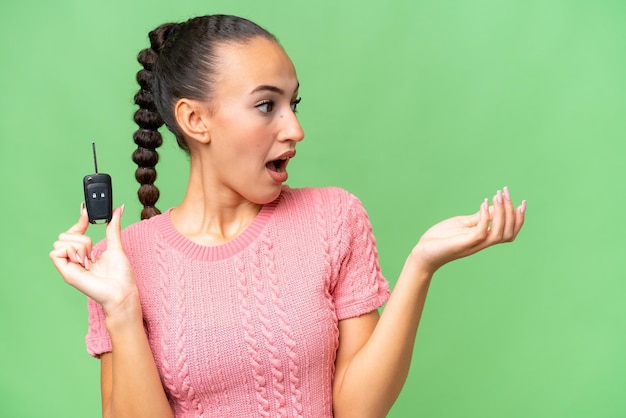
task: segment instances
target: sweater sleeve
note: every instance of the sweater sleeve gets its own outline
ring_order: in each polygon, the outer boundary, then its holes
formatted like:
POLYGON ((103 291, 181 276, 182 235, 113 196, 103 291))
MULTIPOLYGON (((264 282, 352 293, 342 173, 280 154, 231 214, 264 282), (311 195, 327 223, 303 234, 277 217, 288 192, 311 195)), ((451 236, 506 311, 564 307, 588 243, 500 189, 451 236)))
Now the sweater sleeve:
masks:
POLYGON ((386 302, 390 295, 389 284, 383 276, 379 264, 378 254, 371 224, 368 216, 360 201, 353 195, 347 194, 348 201, 341 231, 341 236, 339 245, 341 257, 338 275, 333 294, 338 320, 359 316, 370 312, 380 307, 386 302))
MULTIPOLYGON (((91 356, 98 358, 103 354, 112 350, 110 338, 106 326, 104 313, 101 305, 90 298, 89 297, 87 302, 88 314, 88 330, 85 339, 87 351, 91 356)), ((106 243, 103 240, 94 247, 94 252, 96 256, 100 255, 106 248, 106 243)))

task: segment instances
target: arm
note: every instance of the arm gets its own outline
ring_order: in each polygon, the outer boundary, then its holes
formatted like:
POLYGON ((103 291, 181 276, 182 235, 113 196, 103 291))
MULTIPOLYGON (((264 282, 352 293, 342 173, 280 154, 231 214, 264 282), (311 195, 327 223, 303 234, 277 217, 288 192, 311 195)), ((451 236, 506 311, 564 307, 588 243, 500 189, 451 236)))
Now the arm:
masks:
POLYGON ((121 316, 113 317, 107 317, 106 324, 112 341, 112 352, 101 355, 101 377, 102 411, 103 417, 109 418, 126 417, 173 417, 172 411, 165 395, 149 344, 146 336, 141 318, 135 319, 133 314, 125 318, 121 316))
POLYGON ((503 194, 499 192, 494 198, 492 208, 485 201, 476 215, 448 219, 428 230, 414 248, 406 262, 390 298, 380 318, 376 312, 339 322, 339 346, 337 354, 335 379, 333 385, 333 404, 336 418, 355 417, 384 417, 392 406, 400 392, 408 374, 415 338, 432 276, 438 268, 450 261, 473 254, 495 244, 513 241, 523 226, 525 203, 515 210, 512 203, 507 188, 503 194))
POLYGON ((103 355, 101 361, 101 386, 104 417, 174 417, 164 392, 144 330, 140 302, 133 272, 122 246, 120 224, 123 208, 116 209, 110 222, 107 226, 107 248, 97 260, 93 259, 91 240, 84 235, 89 224, 86 211, 82 207, 79 222, 60 236, 49 256, 67 283, 73 286, 102 305, 106 318, 106 324, 112 343, 112 352, 103 355))
POLYGON ((111 321, 107 317, 107 328, 110 332, 113 347, 112 352, 103 354, 101 358, 101 377, 102 411, 103 417, 173 417, 172 411, 166 398, 142 324, 136 324, 132 321, 120 327, 110 325, 111 321))

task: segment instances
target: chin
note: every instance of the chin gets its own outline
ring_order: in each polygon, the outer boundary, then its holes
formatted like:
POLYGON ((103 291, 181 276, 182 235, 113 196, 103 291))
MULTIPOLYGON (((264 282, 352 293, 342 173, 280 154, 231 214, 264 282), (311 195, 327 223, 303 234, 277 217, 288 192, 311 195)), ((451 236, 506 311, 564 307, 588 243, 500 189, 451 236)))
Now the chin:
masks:
POLYGON ((246 199, 252 203, 260 205, 268 204, 276 200, 280 196, 283 186, 284 185, 278 185, 271 189, 262 190, 264 191, 259 190, 255 193, 246 196, 246 199))

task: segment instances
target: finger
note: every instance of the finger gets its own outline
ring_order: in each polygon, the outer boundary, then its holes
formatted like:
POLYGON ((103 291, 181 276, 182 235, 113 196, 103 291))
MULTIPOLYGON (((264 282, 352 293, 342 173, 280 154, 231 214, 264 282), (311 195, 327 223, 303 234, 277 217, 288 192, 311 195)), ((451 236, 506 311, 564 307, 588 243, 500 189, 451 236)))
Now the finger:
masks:
POLYGON ((473 215, 468 216, 462 219, 463 224, 469 228, 473 228, 472 233, 467 235, 463 243, 464 246, 473 247, 477 245, 480 245, 484 242, 488 235, 490 218, 488 199, 485 199, 481 205, 479 211, 473 215))
POLYGON ((64 232, 65 233, 60 234, 57 242, 53 243, 55 248, 60 247, 67 245, 72 245, 82 259, 90 258, 92 250, 92 241, 90 237, 81 234, 64 232))
POLYGON ((56 248, 67 246, 72 248, 72 251, 76 254, 79 263, 87 267, 86 263, 90 259, 91 255, 92 248, 90 239, 86 243, 85 242, 69 240, 65 240, 61 241, 57 241, 54 246, 56 248))
POLYGON ((70 247, 60 248, 55 249, 50 253, 50 257, 53 263, 65 281, 85 294, 84 287, 94 282, 91 277, 85 276, 86 270, 81 264, 70 262, 69 256, 67 252, 71 250, 70 247))
POLYGON ((489 235, 488 239, 489 243, 494 243, 499 242, 502 238, 505 224, 504 213, 504 208, 502 192, 498 189, 497 194, 493 197, 493 212, 492 216, 491 227, 489 231, 489 235))
POLYGON ((86 231, 89 225, 88 215, 83 201, 81 204, 80 216, 79 221, 70 228, 66 233, 80 234, 84 234, 86 231))
POLYGON ((482 239, 485 239, 487 235, 489 227, 489 224, 491 220, 491 216, 489 206, 489 202, 486 197, 481 205, 479 213, 480 217, 478 222, 476 226, 477 231, 482 235, 482 239))
POLYGON ((124 209, 124 205, 120 206, 122 207, 117 208, 113 211, 111 221, 107 225, 106 231, 107 245, 107 249, 114 249, 123 250, 121 238, 121 219, 124 209))
POLYGON ((83 260, 79 255, 75 247, 68 245, 66 248, 67 253, 67 257, 70 261, 74 263, 83 265, 83 260))
POLYGON ((71 234, 66 232, 59 235, 57 243, 60 245, 69 244, 73 244, 76 248, 83 247, 89 252, 92 246, 92 242, 91 238, 85 235, 75 234, 71 234))
POLYGON ((525 220, 525 214, 526 210, 527 202, 526 200, 523 200, 520 206, 516 209, 515 214, 515 224, 514 237, 518 237, 517 236, 523 225, 525 220))
POLYGON ((473 228, 477 227, 480 222, 483 215, 483 203, 482 202, 479 211, 471 215, 464 216, 460 216, 458 217, 463 224, 465 226, 469 228, 473 228))
POLYGON ((76 272, 76 269, 83 270, 83 265, 78 262, 75 251, 73 247, 68 245, 63 247, 56 248, 50 252, 50 257, 54 265, 64 278, 67 282, 70 276, 72 271, 76 272))
POLYGON ((71 243, 58 241, 53 244, 54 250, 59 250, 56 254, 64 254, 67 259, 71 262, 83 265, 84 261, 84 251, 81 251, 81 247, 76 247, 71 243))
POLYGON ((502 239, 505 241, 510 241, 514 239, 515 235, 515 231, 516 217, 514 205, 513 205, 508 187, 505 186, 503 189, 504 205, 504 215, 505 219, 503 231, 503 235, 502 239))

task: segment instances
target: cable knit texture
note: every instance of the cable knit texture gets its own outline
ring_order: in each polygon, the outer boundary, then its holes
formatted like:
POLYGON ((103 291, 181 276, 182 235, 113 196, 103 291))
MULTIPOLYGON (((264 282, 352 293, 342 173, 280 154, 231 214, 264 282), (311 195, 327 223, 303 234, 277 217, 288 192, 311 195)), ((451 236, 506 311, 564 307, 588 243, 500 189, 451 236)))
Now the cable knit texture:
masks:
MULTIPOLYGON (((132 225, 122 231, 124 246, 136 274, 147 336, 166 392, 176 417, 332 417, 332 384, 338 339, 338 321, 367 313, 380 307, 389 297, 389 286, 381 274, 374 237, 367 214, 356 197, 339 188, 291 189, 285 186, 278 200, 263 207, 251 225, 232 241, 218 246, 202 246, 185 239, 172 225, 169 212, 132 225)), ((101 307, 89 299, 89 329, 86 339, 88 352, 95 357, 112 350, 101 307)), ((102 241, 95 250, 98 254, 107 247, 102 241)))

